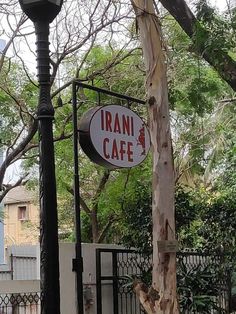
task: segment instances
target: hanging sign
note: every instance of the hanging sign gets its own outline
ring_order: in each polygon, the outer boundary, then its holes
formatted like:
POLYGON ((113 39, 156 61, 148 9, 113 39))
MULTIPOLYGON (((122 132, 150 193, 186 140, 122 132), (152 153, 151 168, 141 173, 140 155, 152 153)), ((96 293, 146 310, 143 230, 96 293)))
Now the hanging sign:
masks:
POLYGON ((79 139, 81 147, 88 157, 94 162, 110 169, 119 168, 129 168, 140 164, 147 156, 150 146, 150 137, 146 126, 142 119, 135 113, 131 110, 125 107, 116 105, 109 105, 102 107, 98 107, 91 109, 85 113, 80 122, 79 129, 79 139))

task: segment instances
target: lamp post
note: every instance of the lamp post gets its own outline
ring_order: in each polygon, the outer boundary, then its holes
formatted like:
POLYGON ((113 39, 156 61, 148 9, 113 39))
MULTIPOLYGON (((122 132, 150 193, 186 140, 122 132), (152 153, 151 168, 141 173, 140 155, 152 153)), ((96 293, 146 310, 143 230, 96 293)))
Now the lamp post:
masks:
POLYGON ((40 177, 40 253, 41 287, 41 314, 60 314, 60 296, 59 273, 59 258, 58 235, 58 224, 57 211, 56 188, 54 152, 52 122, 54 118, 54 109, 52 105, 50 93, 50 70, 49 47, 49 25, 61 10, 63 0, 19 0, 22 10, 34 23, 36 35, 37 55, 37 73, 39 85, 39 100, 37 113, 39 134, 40 177))

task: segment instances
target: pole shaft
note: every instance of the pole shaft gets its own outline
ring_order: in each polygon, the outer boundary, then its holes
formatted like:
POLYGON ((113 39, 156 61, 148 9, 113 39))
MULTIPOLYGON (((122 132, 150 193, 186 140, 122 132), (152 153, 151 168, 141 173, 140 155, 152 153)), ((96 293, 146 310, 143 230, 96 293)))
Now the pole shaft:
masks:
POLYGON ((59 257, 58 234, 57 201, 56 198, 56 186, 55 171, 54 148, 52 123, 54 116, 54 110, 51 102, 50 91, 50 75, 49 52, 49 43, 48 39, 49 33, 49 23, 45 22, 35 22, 37 53, 37 62, 38 78, 40 90, 38 109, 39 131, 39 140, 40 186, 40 239, 41 283, 41 314, 60 314, 60 296, 59 273, 59 257))
POLYGON ((81 228, 80 205, 80 195, 79 172, 79 168, 78 145, 78 137, 77 114, 77 103, 76 88, 76 84, 74 83, 72 84, 73 114, 73 137, 74 159, 74 198, 75 218, 76 240, 76 249, 75 247, 76 254, 76 264, 77 262, 76 271, 76 278, 77 294, 77 298, 78 314, 84 314, 83 303, 83 261, 82 257, 81 234, 81 228))

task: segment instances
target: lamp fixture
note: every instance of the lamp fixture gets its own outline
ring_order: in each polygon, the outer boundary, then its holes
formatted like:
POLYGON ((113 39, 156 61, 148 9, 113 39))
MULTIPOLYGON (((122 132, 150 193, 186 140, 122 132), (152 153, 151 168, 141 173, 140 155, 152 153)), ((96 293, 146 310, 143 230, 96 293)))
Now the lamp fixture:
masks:
POLYGON ((19 0, 22 9, 25 14, 34 22, 44 21, 49 23, 53 21, 53 20, 57 15, 60 12, 63 1, 64 0, 19 0))

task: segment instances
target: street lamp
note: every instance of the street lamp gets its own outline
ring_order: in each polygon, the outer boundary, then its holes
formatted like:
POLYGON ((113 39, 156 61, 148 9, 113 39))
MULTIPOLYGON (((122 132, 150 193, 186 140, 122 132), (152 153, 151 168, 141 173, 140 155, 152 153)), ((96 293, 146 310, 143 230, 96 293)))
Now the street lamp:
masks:
POLYGON ((41 293, 41 314, 60 314, 60 296, 59 273, 59 259, 58 236, 58 225, 57 210, 56 189, 55 170, 54 151, 52 122, 54 118, 54 109, 52 105, 50 93, 51 86, 50 79, 50 70, 49 43, 48 39, 49 35, 49 25, 60 11, 63 0, 19 0, 22 10, 34 23, 36 36, 37 54, 37 73, 39 85, 39 100, 37 113, 39 134, 40 177, 40 237, 41 293))

